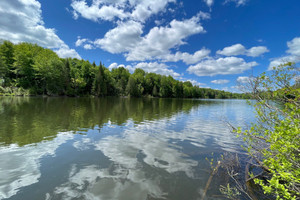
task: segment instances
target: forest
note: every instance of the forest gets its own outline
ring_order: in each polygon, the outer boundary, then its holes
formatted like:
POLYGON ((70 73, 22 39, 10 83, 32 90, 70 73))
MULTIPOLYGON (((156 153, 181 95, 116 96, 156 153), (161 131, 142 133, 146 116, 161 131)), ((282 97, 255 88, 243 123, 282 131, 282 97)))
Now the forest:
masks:
POLYGON ((97 65, 86 60, 81 60, 74 58, 59 58, 57 54, 53 51, 31 43, 24 43, 14 44, 9 41, 2 41, 0 44, 0 95, 38 95, 61 96, 96 96, 100 97, 109 96, 153 97, 174 98, 198 98, 221 99, 231 99, 236 98, 245 99, 250 98, 250 94, 240 93, 232 93, 224 91, 207 88, 201 88, 198 86, 194 86, 188 81, 184 82, 176 80, 172 77, 153 73, 148 73, 141 69, 136 69, 132 74, 126 69, 122 67, 112 69, 111 71, 104 66, 101 62, 97 65))

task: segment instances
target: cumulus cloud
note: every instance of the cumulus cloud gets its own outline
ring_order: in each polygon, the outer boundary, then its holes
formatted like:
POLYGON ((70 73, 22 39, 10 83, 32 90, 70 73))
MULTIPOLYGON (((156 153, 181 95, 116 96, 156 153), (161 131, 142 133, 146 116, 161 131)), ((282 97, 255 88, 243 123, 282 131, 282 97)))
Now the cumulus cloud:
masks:
POLYGON ((141 62, 137 64, 132 66, 130 65, 125 66, 124 64, 118 65, 117 63, 113 63, 108 67, 110 70, 114 68, 116 68, 123 67, 127 69, 131 72, 135 72, 133 71, 137 68, 143 69, 145 71, 150 73, 150 72, 168 76, 169 75, 174 77, 178 77, 181 75, 170 68, 169 66, 163 63, 153 62, 141 62))
POLYGON ((74 58, 81 59, 80 55, 75 51, 77 50, 71 49, 66 45, 62 45, 59 49, 55 50, 55 51, 59 57, 60 56, 62 58, 70 58, 68 57, 74 58))
POLYGON ((199 82, 193 79, 188 79, 181 77, 180 76, 179 80, 184 82, 188 81, 188 82, 192 83, 193 86, 205 87, 204 86, 206 87, 206 84, 204 83, 199 82))
POLYGON ((118 68, 120 66, 116 63, 113 63, 109 65, 108 69, 111 70, 115 68, 118 68))
POLYGON ((129 13, 124 12, 123 10, 116 7, 112 5, 102 5, 100 1, 96 1, 94 0, 91 6, 87 5, 87 2, 83 0, 79 0, 81 1, 72 1, 71 6, 74 10, 73 14, 75 19, 77 19, 79 14, 80 15, 84 18, 94 21, 96 21, 99 19, 110 21, 114 20, 116 18, 123 19, 128 17, 129 13))
POLYGON ((269 51, 266 46, 259 46, 253 47, 247 50, 242 44, 236 44, 228 47, 226 47, 222 50, 219 50, 215 53, 226 56, 230 56, 245 55, 253 57, 257 57, 269 51))
POLYGON ((211 83, 218 84, 225 84, 231 82, 229 80, 223 79, 218 79, 220 80, 215 80, 211 81, 211 83))
POLYGON ((226 47, 222 50, 219 50, 215 53, 227 56, 234 56, 244 54, 246 50, 244 46, 240 44, 236 44, 228 47, 226 47))
POLYGON ((151 1, 134 1, 136 2, 135 7, 131 15, 132 18, 139 21, 146 21, 151 15, 156 14, 164 10, 168 3, 171 2, 177 2, 174 0, 153 0, 151 1))
POLYGON ((287 45, 289 49, 288 48, 287 53, 294 55, 296 55, 300 56, 300 37, 298 37, 294 38, 292 41, 288 41, 287 44, 287 45))
POLYGON ((87 19, 94 21, 102 20, 107 21, 112 21, 116 19, 122 20, 127 19, 143 22, 147 20, 151 16, 160 12, 164 11, 167 5, 172 2, 175 2, 175 0, 156 0, 146 1, 126 0, 110 1, 102 0, 104 1, 96 0, 92 1, 91 5, 88 5, 87 0, 72 0, 71 6, 73 9, 73 15, 75 20, 80 16, 87 19))
POLYGON ((118 65, 117 63, 113 63, 109 65, 108 69, 111 70, 115 68, 117 68, 122 67, 126 69, 131 73, 133 73, 135 69, 135 68, 130 65, 124 66, 126 65, 122 64, 118 65))
POLYGON ((180 74, 171 69, 169 69, 169 66, 163 63, 152 62, 146 63, 148 62, 141 62, 134 66, 134 68, 140 68, 147 72, 151 72, 159 74, 168 76, 169 75, 175 77, 179 77, 180 75, 180 74))
POLYGON ((146 36, 142 36, 144 25, 140 22, 132 20, 124 22, 118 22, 116 27, 108 31, 103 38, 97 39, 94 41, 90 41, 89 39, 77 37, 76 46, 81 46, 86 48, 84 49, 91 49, 97 47, 114 54, 121 53, 125 55, 127 61, 141 61, 158 59, 164 62, 176 62, 180 60, 188 64, 193 64, 198 62, 209 55, 210 50, 203 48, 191 54, 186 52, 177 52, 174 54, 170 53, 170 50, 181 45, 186 44, 185 39, 192 35, 205 32, 204 29, 200 23, 200 19, 206 19, 210 17, 208 13, 199 12, 195 17, 181 21, 175 20, 171 21, 169 25, 165 26, 157 27, 152 28, 146 36))
POLYGON ((93 41, 90 40, 86 38, 81 38, 79 35, 78 38, 76 42, 75 41, 75 46, 78 47, 80 46, 87 50, 94 49, 95 49, 95 47, 93 41))
POLYGON ((79 36, 77 40, 75 43, 76 47, 82 46, 84 43, 88 41, 89 40, 85 38, 81 39, 79 36))
POLYGON ((71 57, 75 57, 80 58, 78 54, 74 49, 70 49, 57 35, 54 29, 48 28, 45 27, 42 18, 41 4, 35 0, 15 0, 13 1, 0 1, 0 38, 4 39, 9 40, 15 43, 24 42, 36 43, 41 46, 49 48, 55 49, 57 54, 61 57, 67 55, 71 57))
POLYGON ((266 48, 268 47, 262 46, 256 46, 258 47, 253 47, 247 50, 246 53, 247 56, 256 57, 257 57, 267 52, 268 52, 270 51, 266 48))
POLYGON ((140 35, 143 33, 142 29, 143 27, 141 23, 134 21, 126 21, 128 22, 123 22, 119 23, 117 27, 108 31, 102 39, 97 39, 94 43, 96 46, 111 53, 120 53, 127 52, 134 48, 142 39, 140 35))
POLYGON ((179 21, 175 19, 165 26, 159 26, 163 23, 160 21, 156 21, 157 26, 152 28, 148 33, 144 34, 143 30, 145 22, 151 16, 167 11, 167 7, 169 3, 175 3, 175 0, 155 0, 147 1, 125 0, 116 0, 112 1, 104 0, 93 0, 89 5, 87 0, 73 0, 71 4, 74 14, 74 18, 82 17, 94 21, 104 20, 105 21, 117 21, 117 26, 106 33, 103 38, 99 38, 94 41, 79 38, 76 43, 77 46, 81 46, 87 49, 96 48, 96 47, 114 54, 118 54, 122 53, 126 58, 127 61, 143 61, 157 59, 166 62, 172 61, 176 62, 180 60, 188 64, 192 64, 198 62, 209 54, 210 50, 202 49, 192 54, 185 52, 176 52, 173 54, 169 51, 186 43, 185 40, 192 35, 205 32, 199 20, 210 19, 210 14, 201 11, 195 16, 189 19, 179 21), (110 8, 110 11, 106 13, 102 10, 110 8))
POLYGON ((197 51, 192 54, 185 52, 177 52, 174 54, 170 54, 164 55, 160 57, 164 62, 176 62, 180 60, 187 64, 194 64, 198 62, 209 55, 211 51, 209 49, 203 48, 202 49, 197 51))
POLYGON ((88 50, 93 49, 95 48, 90 44, 85 44, 83 47, 83 48, 88 50))
POLYGON ((148 59, 152 59, 155 57, 169 54, 169 49, 185 44, 184 39, 192 35, 205 32, 204 29, 200 23, 200 16, 196 16, 182 21, 175 20, 171 21, 170 25, 165 27, 156 27, 152 28, 146 36, 142 38, 142 40, 130 50, 126 56, 128 61, 143 61, 148 59))
POLYGON ((223 58, 220 58, 216 59, 210 58, 203 61, 195 65, 189 67, 187 70, 190 73, 192 73, 198 76, 208 76, 221 75, 234 74, 238 74, 250 69, 254 66, 258 65, 258 63, 254 62, 245 62, 245 60, 241 58, 233 57, 227 57, 223 58))
POLYGON ((242 83, 249 83, 250 78, 247 76, 240 76, 237 78, 237 82, 242 83))
POLYGON ((297 37, 292 40, 287 42, 288 50, 286 51, 287 55, 277 58, 276 58, 271 61, 268 69, 271 70, 272 70, 272 68, 284 63, 289 62, 293 62, 297 63, 300 62, 300 37, 297 37))

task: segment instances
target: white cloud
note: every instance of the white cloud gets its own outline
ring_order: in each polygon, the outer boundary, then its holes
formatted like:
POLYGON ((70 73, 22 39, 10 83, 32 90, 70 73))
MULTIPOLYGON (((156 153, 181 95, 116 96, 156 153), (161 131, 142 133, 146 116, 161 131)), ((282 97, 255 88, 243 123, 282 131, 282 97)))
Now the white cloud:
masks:
POLYGON ((237 7, 245 5, 248 0, 225 0, 225 4, 230 2, 234 2, 235 3, 237 7))
POLYGON ((300 56, 300 37, 298 37, 294 38, 292 41, 288 41, 287 44, 287 45, 289 49, 288 48, 287 53, 294 55, 300 56))
MULTIPOLYGON (((207 55, 209 50, 199 50, 193 54, 177 52, 173 56, 170 52, 171 49, 186 44, 185 39, 192 35, 205 32, 200 22, 201 19, 210 19, 210 14, 201 11, 195 16, 190 19, 179 21, 175 19, 170 22, 168 26, 153 27, 146 35, 142 36, 145 21, 152 15, 167 11, 167 5, 172 2, 175 3, 175 0, 153 0, 149 1, 127 0, 116 0, 112 1, 104 0, 93 0, 89 6, 86 0, 73 0, 71 5, 75 14, 74 18, 78 18, 78 15, 91 20, 96 21, 100 20, 111 21, 118 17, 117 26, 106 33, 103 38, 96 39, 93 43, 85 39, 78 38, 76 45, 83 46, 87 43, 86 48, 93 48, 97 47, 114 54, 123 53, 127 61, 141 61, 157 59, 165 61, 172 60, 180 61, 181 60, 188 64, 192 64, 198 62, 207 55), (104 14, 103 9, 109 9, 107 7, 116 9, 104 14)), ((160 24, 164 22, 156 20, 155 24, 160 24)))
POLYGON ((113 64, 109 64, 111 65, 107 68, 110 70, 115 69, 113 68, 118 68, 120 66, 116 63, 111 63, 113 64))
POLYGON ((79 35, 78 38, 76 42, 75 43, 76 47, 79 47, 80 46, 87 50, 95 49, 94 42, 86 38, 81 38, 79 35))
POLYGON ((92 5, 88 5, 86 0, 72 0, 71 6, 73 9, 73 15, 74 19, 78 19, 79 15, 84 18, 94 21, 102 20, 107 21, 112 21, 117 18, 121 20, 128 19, 143 22, 145 22, 148 18, 154 14, 158 14, 159 12, 163 12, 168 4, 168 3, 175 2, 175 0, 154 0, 148 1, 126 0, 113 1, 101 0, 93 0, 91 4, 92 5))
POLYGON ((132 73, 137 68, 143 69, 144 71, 149 72, 155 73, 168 76, 169 75, 173 77, 178 77, 181 75, 170 68, 169 66, 163 63, 153 62, 148 62, 150 63, 144 62, 142 62, 132 66, 130 65, 125 66, 124 64, 118 65, 117 63, 113 63, 107 68, 111 70, 111 69, 116 68, 123 67, 127 69, 132 73))
POLYGON ((78 47, 82 45, 89 40, 85 38, 81 39, 79 36, 75 44, 77 48, 78 47))
POLYGON ((218 79, 220 80, 215 80, 211 81, 211 83, 218 84, 225 84, 231 82, 229 80, 223 79, 218 79))
POLYGON ((235 57, 228 57, 224 58, 220 58, 216 59, 210 58, 190 67, 186 70, 190 73, 192 73, 198 76, 212 76, 220 74, 220 75, 233 74, 238 74, 250 69, 254 66, 258 65, 258 63, 254 62, 250 62, 246 63, 244 59, 235 57))
POLYGON ((77 1, 72 1, 71 6, 74 10, 73 14, 75 19, 77 19, 79 14, 84 18, 94 21, 98 21, 98 19, 106 20, 107 21, 111 21, 115 19, 116 18, 123 19, 128 17, 130 13, 127 13, 113 5, 104 5, 99 2, 101 1, 98 1, 94 0, 91 6, 87 5, 86 1, 84 0, 81 0, 77 1))
POLYGON ((135 68, 130 65, 125 66, 125 65, 122 64, 118 65, 117 63, 113 63, 109 65, 108 69, 111 70, 115 68, 117 68, 122 67, 126 69, 131 73, 133 73, 135 69, 135 68))
POLYGON ((36 43, 41 46, 48 48, 56 49, 56 52, 61 56, 66 54, 77 57, 79 56, 77 52, 73 49, 70 49, 56 34, 55 30, 50 28, 46 28, 42 19, 41 5, 38 1, 34 0, 16 0, 12 1, 0 1, 0 38, 11 41, 14 43, 25 42, 36 43))
POLYGON ((103 38, 95 40, 94 42, 90 42, 87 40, 79 38, 76 43, 82 46, 86 41, 93 46, 93 45, 111 53, 124 53, 127 61, 141 61, 157 59, 162 60, 166 62, 171 61, 176 62, 180 60, 190 64, 198 62, 209 54, 210 50, 204 48, 192 54, 178 52, 174 54, 170 54, 170 49, 177 47, 181 45, 185 44, 185 39, 190 36, 198 33, 205 32, 199 21, 200 19, 209 17, 207 13, 199 12, 198 14, 190 19, 179 21, 175 20, 171 21, 169 25, 164 27, 155 27, 150 30, 149 33, 142 37, 143 31, 143 27, 142 23, 131 20, 124 22, 118 22, 118 26, 107 32, 103 38))
POLYGON ((130 50, 126 56, 128 61, 142 61, 152 59, 159 56, 169 54, 169 49, 185 44, 184 39, 190 36, 198 33, 205 32, 204 29, 199 22, 201 16, 195 16, 190 19, 179 21, 175 20, 171 21, 170 25, 166 27, 156 27, 152 28, 146 36, 142 38, 142 40, 130 50))
POLYGON ((86 44, 82 47, 85 49, 90 50, 95 48, 90 44, 86 44))
POLYGON ((64 58, 71 58, 69 57, 74 58, 81 59, 80 55, 73 49, 71 49, 66 45, 62 45, 61 48, 60 48, 56 50, 55 51, 59 57, 64 58))
POLYGON ((186 52, 177 52, 174 54, 170 54, 159 57, 165 62, 176 62, 180 60, 187 64, 193 64, 198 62, 209 55, 210 54, 210 50, 206 49, 207 48, 202 48, 202 49, 195 52, 193 53, 195 54, 190 54, 186 52))
POLYGON ((270 51, 266 48, 268 47, 262 46, 256 46, 258 47, 253 47, 247 50, 246 53, 247 56, 256 57, 257 57, 267 52, 268 52, 270 51))
POLYGON ((206 20, 211 18, 211 17, 210 13, 199 11, 198 15, 197 13, 197 17, 198 17, 203 20, 206 20))
POLYGON ((179 77, 180 75, 180 74, 171 69, 169 69, 169 66, 163 63, 152 62, 148 63, 144 62, 141 62, 134 66, 134 68, 140 68, 147 72, 151 72, 159 74, 168 76, 169 75, 175 77, 179 77))
POLYGON ((204 86, 207 85, 205 83, 201 83, 195 80, 191 79, 180 78, 180 81, 184 81, 184 82, 188 81, 192 83, 193 86, 201 86, 199 87, 204 86))
POLYGON ((119 23, 117 27, 108 31, 102 39, 98 39, 93 43, 97 46, 111 53, 118 53, 127 52, 134 48, 142 39, 140 36, 143 32, 142 30, 143 26, 139 22, 131 21, 126 21, 128 22, 123 22, 119 23))
POLYGON ((216 53, 221 55, 230 56, 242 55, 243 54, 246 52, 246 48, 242 45, 240 44, 236 44, 228 47, 226 47, 222 50, 218 50, 216 53))
POLYGON ((165 19, 161 19, 159 20, 155 20, 154 23, 158 26, 163 25, 161 24, 165 23, 165 19))
POLYGON ((214 1, 215 0, 202 0, 208 5, 206 6, 211 7, 213 5, 214 1))
POLYGON ((237 78, 237 82, 242 83, 248 83, 250 79, 248 76, 240 76, 237 78))
POLYGON ((292 40, 287 42, 288 49, 286 52, 287 54, 288 55, 273 59, 270 63, 268 70, 272 70, 272 68, 284 63, 289 62, 293 62, 297 63, 300 62, 300 37, 297 37, 292 40))
POLYGON ((145 22, 151 15, 156 14, 164 10, 168 3, 171 2, 175 2, 175 0, 146 0, 144 1, 135 1, 139 3, 137 3, 131 15, 134 20, 145 22))
POLYGON ((236 44, 228 47, 226 47, 222 50, 219 50, 215 53, 226 56, 230 56, 245 55, 253 57, 257 57, 269 51, 265 46, 259 46, 253 47, 247 50, 242 44, 236 44))

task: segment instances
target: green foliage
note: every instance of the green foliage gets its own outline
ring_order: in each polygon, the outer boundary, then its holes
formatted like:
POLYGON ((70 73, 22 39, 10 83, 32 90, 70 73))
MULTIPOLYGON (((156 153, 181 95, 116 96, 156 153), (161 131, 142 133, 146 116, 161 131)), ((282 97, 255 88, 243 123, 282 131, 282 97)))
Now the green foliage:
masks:
POLYGON ((115 80, 115 85, 117 92, 120 96, 125 96, 126 94, 126 88, 130 75, 129 71, 123 67, 118 67, 120 68, 116 68, 112 69, 111 75, 114 80, 115 80))
POLYGON ((4 73, 4 84, 5 86, 9 86, 13 85, 13 83, 12 81, 16 78, 15 76, 14 69, 15 71, 14 66, 13 64, 15 60, 14 57, 14 46, 11 42, 7 41, 4 41, 0 46, 0 68, 2 76, 3 76, 4 73))
POLYGON ((229 199, 240 199, 238 198, 241 194, 238 189, 234 187, 230 187, 230 186, 228 183, 227 186, 225 186, 221 185, 220 188, 220 192, 224 195, 229 199))
MULTIPOLYGON (((4 87, 9 87, 25 88, 28 94, 37 95, 57 95, 80 96, 94 95, 95 96, 124 96, 128 95, 136 97, 144 96, 163 97, 169 98, 173 97, 178 98, 244 98, 245 94, 234 94, 227 92, 193 86, 190 82, 181 82, 169 76, 163 76, 158 74, 145 72, 143 69, 136 69, 132 75, 123 66, 110 71, 100 62, 99 67, 94 63, 92 64, 88 61, 69 58, 63 59, 59 58, 56 53, 49 49, 43 48, 35 44, 25 43, 14 44, 8 41, 4 41, 0 46, 0 85, 4 87)), ((9 91, 4 93, 11 94, 9 91)))
POLYGON ((140 97, 142 92, 140 87, 141 86, 137 84, 137 82, 134 77, 129 77, 128 83, 126 89, 126 91, 129 96, 136 97, 140 97))
POLYGON ((294 86, 294 79, 299 76, 299 69, 295 68, 292 63, 288 63, 275 68, 270 75, 262 74, 261 76, 253 80, 251 85, 253 94, 257 101, 254 105, 256 109, 258 120, 258 124, 253 124, 250 130, 244 131, 238 130, 237 132, 244 137, 247 147, 248 154, 254 158, 268 173, 269 177, 266 181, 262 179, 256 178, 255 183, 260 184, 265 193, 275 195, 277 199, 286 199, 293 200, 300 199, 300 111, 300 89, 294 86))

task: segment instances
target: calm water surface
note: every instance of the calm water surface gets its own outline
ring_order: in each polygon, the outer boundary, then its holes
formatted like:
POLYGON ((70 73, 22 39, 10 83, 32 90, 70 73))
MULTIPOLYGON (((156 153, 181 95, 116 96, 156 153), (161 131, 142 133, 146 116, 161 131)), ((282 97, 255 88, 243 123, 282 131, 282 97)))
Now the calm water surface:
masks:
MULTIPOLYGON (((133 99, 111 98, 18 98, 0 97, 0 199, 37 200, 99 199, 110 200, 114 199, 129 200, 159 199, 182 200, 200 199, 212 169, 205 158, 216 158, 225 152, 242 153, 241 141, 231 134, 224 121, 229 121, 237 126, 244 126, 254 119, 252 108, 243 100, 190 100, 168 99, 133 99)), ((219 192, 219 186, 226 183, 227 179, 222 176, 216 176, 207 192, 207 199, 224 199, 219 192)))

